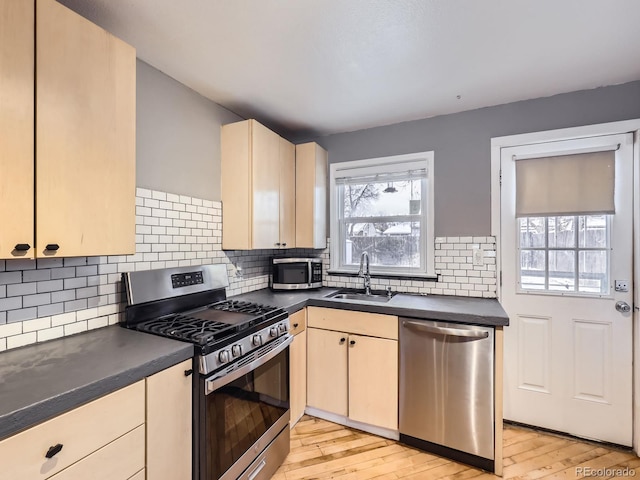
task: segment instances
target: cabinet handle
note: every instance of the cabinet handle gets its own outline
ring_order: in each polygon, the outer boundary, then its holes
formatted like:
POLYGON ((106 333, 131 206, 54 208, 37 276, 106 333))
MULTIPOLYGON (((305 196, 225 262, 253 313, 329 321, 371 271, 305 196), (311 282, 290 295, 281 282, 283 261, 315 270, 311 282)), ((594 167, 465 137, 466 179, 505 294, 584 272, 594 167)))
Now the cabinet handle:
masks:
POLYGON ((45 250, 52 251, 56 251, 60 248, 58 244, 47 244, 45 248, 45 250))
POLYGON ((46 458, 50 459, 52 458, 58 453, 62 450, 63 446, 62 444, 56 444, 55 446, 51 446, 48 450, 45 455, 46 458))
POLYGON ((281 245, 280 242, 275 243, 276 246, 280 246, 281 245))
POLYGON ((285 247, 287 246, 287 243, 282 243, 282 246, 285 247))
POLYGON ((346 337, 345 339, 344 337, 340 339, 340 342, 341 344, 345 342, 346 341, 346 337))
POLYGON ((351 340, 349 343, 351 344, 349 345, 355 345, 356 343, 356 341, 355 340, 351 340))
POLYGON ((20 252, 24 251, 28 251, 31 248, 29 244, 24 243, 22 244, 18 244, 13 248, 17 251, 21 251, 20 252))
POLYGON ((193 369, 187 369, 189 370, 185 370, 184 373, 185 377, 187 377, 193 374, 193 369))
POLYGON ((293 325, 294 329, 297 328, 298 328, 299 324, 298 323, 294 323, 293 325))

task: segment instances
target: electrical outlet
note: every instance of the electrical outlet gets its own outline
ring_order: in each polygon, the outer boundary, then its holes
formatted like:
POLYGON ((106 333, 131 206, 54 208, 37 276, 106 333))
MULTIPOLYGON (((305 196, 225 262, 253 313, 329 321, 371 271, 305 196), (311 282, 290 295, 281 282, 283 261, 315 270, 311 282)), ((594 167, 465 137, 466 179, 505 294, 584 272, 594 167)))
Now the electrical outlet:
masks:
POLYGON ((484 263, 484 252, 481 248, 477 247, 473 247, 472 252, 472 262, 474 266, 482 266, 484 263))
POLYGON ((628 292, 629 290, 629 282, 625 280, 615 280, 615 291, 618 292, 628 292))

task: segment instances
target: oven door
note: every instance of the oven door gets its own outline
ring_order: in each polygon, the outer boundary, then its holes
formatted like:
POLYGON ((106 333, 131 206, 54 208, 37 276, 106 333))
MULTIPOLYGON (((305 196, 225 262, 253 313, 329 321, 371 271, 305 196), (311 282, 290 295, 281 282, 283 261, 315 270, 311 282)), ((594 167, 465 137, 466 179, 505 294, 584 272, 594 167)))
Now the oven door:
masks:
POLYGON ((240 359, 238 369, 220 376, 215 373, 204 379, 201 392, 200 418, 198 422, 200 455, 199 460, 200 480, 235 479, 246 476, 251 479, 270 478, 289 452, 289 345, 294 337, 287 335, 275 340, 261 348, 255 356, 249 355, 240 359), (265 449, 272 451, 265 454, 265 449))

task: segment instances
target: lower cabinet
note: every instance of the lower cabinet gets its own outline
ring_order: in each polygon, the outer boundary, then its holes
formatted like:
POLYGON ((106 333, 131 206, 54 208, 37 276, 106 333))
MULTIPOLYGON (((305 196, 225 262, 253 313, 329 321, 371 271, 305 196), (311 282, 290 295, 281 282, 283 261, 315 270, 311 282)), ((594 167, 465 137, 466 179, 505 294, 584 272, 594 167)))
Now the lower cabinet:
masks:
POLYGON ((146 463, 146 474, 148 480, 168 480, 191 479, 192 475, 192 388, 193 374, 189 372, 192 368, 192 358, 151 376, 146 379, 146 420, 147 424, 146 463))
POLYGON ((93 479, 126 480, 144 468, 145 452, 144 440, 145 418, 145 389, 143 380, 84 405, 6 439, 0 442, 0 480, 65 479, 93 479), (123 465, 112 465, 114 452, 120 453, 117 463, 123 465), (94 469, 95 474, 85 475, 86 469, 94 469))
POLYGON ((26 430, 0 441, 0 480, 170 480, 191 480, 191 442, 192 420, 191 410, 192 376, 186 376, 184 371, 192 368, 192 359, 186 361, 26 430))
POLYGON ((352 422, 397 432, 398 426, 398 319, 394 316, 316 307, 308 307, 308 336, 307 369, 308 373, 307 404, 315 415, 324 413, 337 416, 328 419, 338 421, 341 417, 352 422))
POLYGON ((306 319, 306 308, 295 313, 290 316, 290 333, 295 336, 290 348, 290 413, 291 417, 290 426, 292 428, 302 416, 304 412, 307 400, 307 342, 306 319))

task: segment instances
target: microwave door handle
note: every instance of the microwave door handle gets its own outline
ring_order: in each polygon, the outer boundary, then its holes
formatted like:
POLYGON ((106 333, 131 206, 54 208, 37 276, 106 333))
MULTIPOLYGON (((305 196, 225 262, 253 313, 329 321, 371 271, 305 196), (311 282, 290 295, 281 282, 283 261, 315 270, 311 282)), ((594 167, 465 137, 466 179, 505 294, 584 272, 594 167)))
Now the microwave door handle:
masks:
POLYGON ((308 262, 308 285, 311 286, 313 278, 313 275, 312 262, 310 259, 308 262))

